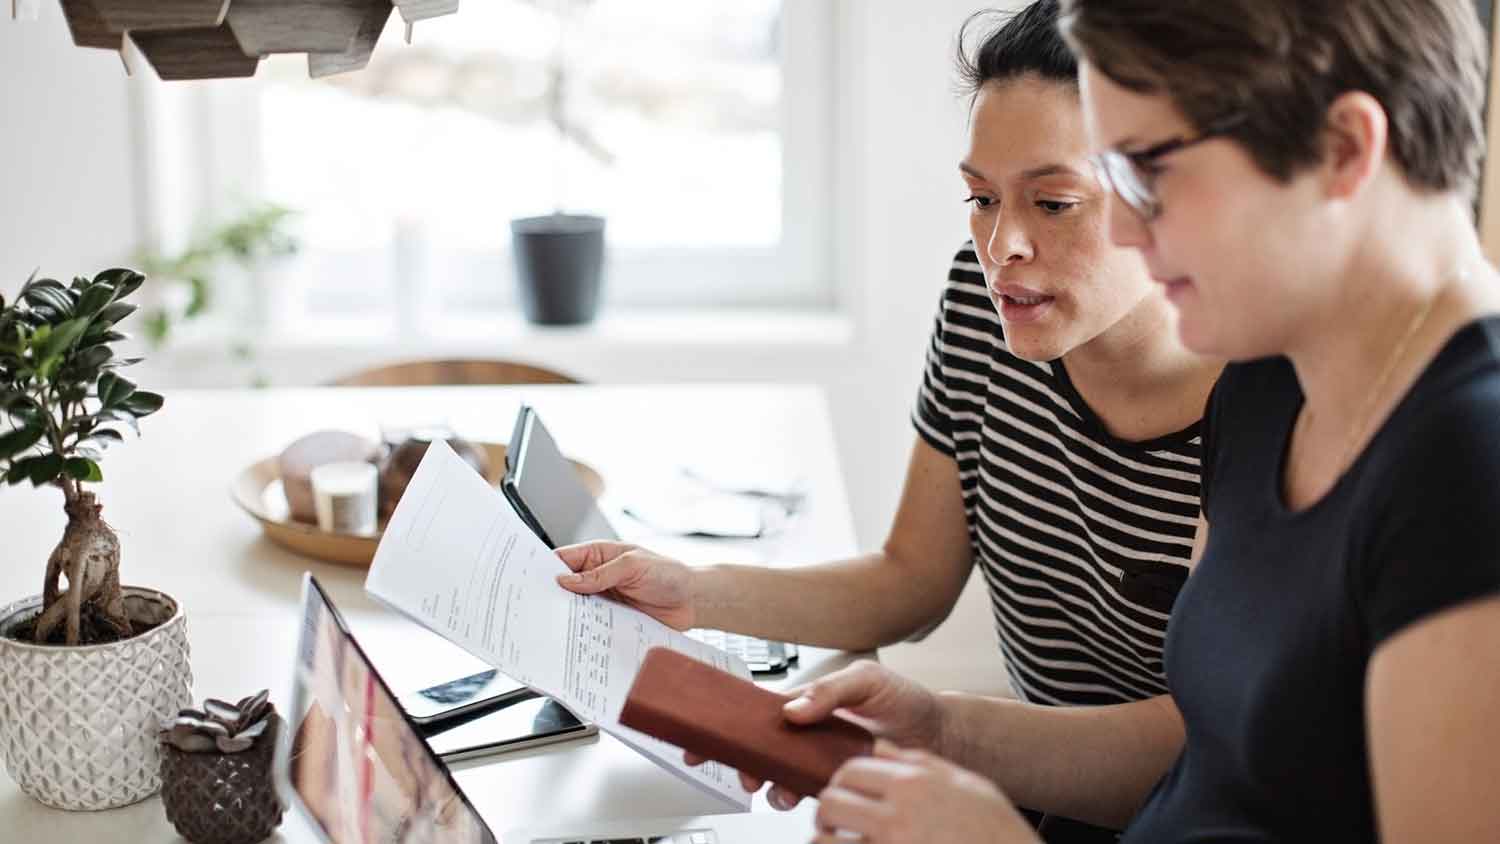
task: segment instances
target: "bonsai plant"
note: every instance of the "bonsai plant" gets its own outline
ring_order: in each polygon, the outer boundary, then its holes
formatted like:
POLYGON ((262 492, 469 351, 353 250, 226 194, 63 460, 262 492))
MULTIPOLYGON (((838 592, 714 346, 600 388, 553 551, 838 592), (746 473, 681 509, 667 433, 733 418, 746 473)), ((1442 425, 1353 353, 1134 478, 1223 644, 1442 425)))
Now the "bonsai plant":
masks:
POLYGON ((116 329, 136 308, 125 301, 146 279, 132 270, 114 269, 66 285, 51 279, 29 279, 12 303, 0 298, 0 480, 60 490, 67 522, 60 541, 47 561, 41 594, 0 609, 0 745, 7 769, 26 793, 59 808, 94 809, 131 803, 159 789, 155 724, 187 703, 190 681, 183 617, 175 601, 156 591, 120 586, 120 540, 102 517, 102 506, 89 486, 104 480, 99 462, 107 446, 124 440, 123 427, 139 432, 139 420, 162 408, 162 396, 141 390, 117 371, 140 360, 116 358, 113 346, 127 337, 116 329))

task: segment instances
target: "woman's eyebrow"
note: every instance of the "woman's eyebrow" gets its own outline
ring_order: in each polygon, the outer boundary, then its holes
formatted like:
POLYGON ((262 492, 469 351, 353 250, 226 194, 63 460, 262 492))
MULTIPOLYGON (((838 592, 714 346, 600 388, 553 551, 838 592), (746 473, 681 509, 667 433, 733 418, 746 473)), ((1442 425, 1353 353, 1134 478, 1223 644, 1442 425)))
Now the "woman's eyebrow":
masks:
MULTIPOLYGON (((1020 174, 1021 180, 1031 180, 1051 176, 1060 175, 1083 178, 1084 174, 1074 167, 1061 163, 1048 163, 1024 170, 1020 174)), ((966 162, 960 162, 959 169, 964 173, 974 178, 985 181, 992 181, 985 174, 966 162)))

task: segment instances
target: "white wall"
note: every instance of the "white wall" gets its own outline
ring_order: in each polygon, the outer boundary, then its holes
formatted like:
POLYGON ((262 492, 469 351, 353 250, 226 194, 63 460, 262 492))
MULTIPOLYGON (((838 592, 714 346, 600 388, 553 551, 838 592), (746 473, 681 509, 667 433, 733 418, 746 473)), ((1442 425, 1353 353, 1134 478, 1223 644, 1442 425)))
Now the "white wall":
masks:
MULTIPOLYGON (((987 5, 969 0, 839 0, 838 90, 837 280, 854 335, 848 341, 757 344, 752 330, 743 343, 703 342, 684 346, 671 338, 595 343, 552 340, 532 334, 496 338, 485 348, 496 355, 546 351, 544 361, 599 381, 756 380, 816 382, 828 390, 857 533, 866 547, 882 541, 898 496, 913 433, 908 418, 936 300, 952 252, 965 236, 961 186, 955 167, 962 148, 963 104, 953 92, 952 53, 957 28, 968 14, 987 5)), ((135 194, 128 86, 115 56, 73 48, 54 4, 47 3, 39 23, 0 22, 0 97, 5 123, 0 135, 0 196, 6 207, 0 233, 0 290, 13 291, 35 265, 50 274, 69 275, 124 261, 144 231, 135 194)), ((310 358, 304 351, 264 352, 261 362, 276 383, 312 383, 388 354, 387 350, 329 348, 310 358)), ((155 387, 225 379, 226 366, 195 353, 194 361, 170 356, 142 378, 155 387)), ((967 624, 937 633, 928 651, 983 640, 980 652, 993 647, 981 595, 966 595, 967 624)), ((956 665, 939 683, 981 687, 968 667, 956 665)))
POLYGON ((66 278, 119 262, 134 244, 139 211, 135 204, 132 129, 122 62, 111 52, 77 50, 73 45, 55 3, 46 3, 40 22, 13 22, 0 17, 0 204, 0 291, 13 292, 35 268, 66 278))

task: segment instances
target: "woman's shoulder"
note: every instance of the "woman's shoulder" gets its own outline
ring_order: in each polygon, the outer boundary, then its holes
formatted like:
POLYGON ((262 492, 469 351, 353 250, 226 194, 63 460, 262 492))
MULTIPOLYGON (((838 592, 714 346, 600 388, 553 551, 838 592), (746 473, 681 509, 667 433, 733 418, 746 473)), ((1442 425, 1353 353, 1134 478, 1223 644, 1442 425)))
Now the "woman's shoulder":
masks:
MULTIPOLYGON (((1471 472, 1490 465, 1500 473, 1500 315, 1471 322, 1457 331, 1429 365, 1400 406, 1387 442, 1377 442, 1374 451, 1387 453, 1385 462, 1392 470, 1406 475, 1464 468, 1471 472)), ((1500 484, 1491 495, 1500 498, 1500 484)))
POLYGON ((1209 415, 1221 421, 1240 420, 1258 420, 1271 408, 1282 409, 1290 403, 1299 403, 1303 397, 1291 362, 1284 357, 1269 357, 1254 360, 1228 363, 1223 369, 1210 396, 1209 415))
POLYGON ((966 242, 956 253, 950 264, 943 296, 943 307, 946 315, 953 307, 969 312, 987 322, 998 324, 999 320, 989 297, 987 285, 972 242, 966 242))

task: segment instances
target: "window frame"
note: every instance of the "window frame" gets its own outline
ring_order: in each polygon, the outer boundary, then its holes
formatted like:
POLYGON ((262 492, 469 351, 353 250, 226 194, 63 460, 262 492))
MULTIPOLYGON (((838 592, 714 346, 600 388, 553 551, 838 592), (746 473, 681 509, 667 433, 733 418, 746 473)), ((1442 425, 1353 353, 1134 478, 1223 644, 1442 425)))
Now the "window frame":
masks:
MULTIPOLYGON (((784 0, 781 18, 782 70, 782 239, 778 250, 740 248, 640 249, 611 248, 606 271, 605 307, 635 310, 749 309, 832 310, 837 302, 834 207, 837 56, 841 0, 784 0)), ((262 129, 258 99, 262 83, 257 79, 165 84, 153 79, 132 85, 131 108, 138 132, 141 206, 146 209, 143 231, 148 247, 176 249, 193 237, 195 221, 221 219, 248 200, 264 199, 263 161, 259 140, 262 129)), ((275 270, 254 274, 239 300, 244 313, 210 313, 190 333, 208 335, 249 327, 265 338, 297 339, 316 326, 371 340, 441 338, 445 318, 434 274, 419 271, 398 276, 391 313, 345 318, 307 311, 305 292, 277 282, 275 270)), ((507 316, 519 309, 513 264, 507 248, 484 254, 496 259, 496 316, 507 316)), ((452 308, 453 316, 472 321, 474 313, 452 308)))

